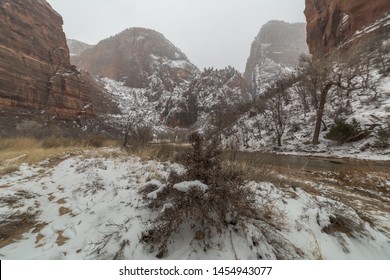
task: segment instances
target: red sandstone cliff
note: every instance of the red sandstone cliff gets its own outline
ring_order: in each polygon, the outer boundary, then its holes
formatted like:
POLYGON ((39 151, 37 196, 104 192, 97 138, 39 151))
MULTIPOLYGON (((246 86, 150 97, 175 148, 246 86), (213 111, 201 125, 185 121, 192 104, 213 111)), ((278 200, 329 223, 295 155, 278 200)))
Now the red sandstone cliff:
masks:
POLYGON ((0 0, 0 21, 1 25, 0 34, 0 114, 18 115, 19 110, 25 109, 35 111, 42 111, 54 113, 63 118, 71 118, 80 114, 84 109, 86 116, 94 116, 96 112, 109 110, 104 100, 102 88, 86 73, 79 73, 69 62, 69 52, 62 26, 63 22, 61 16, 53 10, 45 0, 0 0))
POLYGON ((96 75, 107 77, 119 81, 124 82, 126 86, 137 88, 147 88, 153 80, 160 79, 167 90, 172 90, 175 84, 179 84, 183 82, 187 82, 196 76, 199 70, 191 63, 186 56, 160 33, 153 30, 142 28, 130 28, 118 34, 107 39, 103 40, 96 45, 82 52, 78 59, 78 65, 87 71, 96 75))
POLYGON ((378 20, 390 14, 390 0, 306 0, 305 14, 307 19, 307 41, 311 53, 315 56, 320 56, 351 38, 357 31, 361 30, 365 27, 370 26, 378 20))

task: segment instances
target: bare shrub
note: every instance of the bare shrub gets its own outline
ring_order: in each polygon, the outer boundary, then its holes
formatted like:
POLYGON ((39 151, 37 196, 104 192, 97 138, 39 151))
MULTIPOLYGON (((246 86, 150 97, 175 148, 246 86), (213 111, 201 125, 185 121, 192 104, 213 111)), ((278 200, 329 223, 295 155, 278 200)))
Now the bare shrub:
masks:
POLYGON ((349 217, 341 215, 335 215, 329 217, 329 225, 326 226, 322 228, 322 231, 328 234, 335 235, 333 234, 339 233, 343 233, 350 237, 354 237, 354 233, 355 229, 362 230, 362 225, 354 221, 353 217, 349 217))
POLYGON ((119 260, 124 259, 124 251, 126 247, 130 245, 130 241, 123 237, 131 228, 132 224, 133 217, 128 217, 121 223, 115 223, 111 220, 105 225, 106 231, 103 236, 100 240, 96 242, 92 242, 90 245, 92 246, 91 251, 89 255, 91 256, 95 255, 99 259, 108 259, 119 260), (115 251, 109 252, 108 248, 113 245, 114 243, 115 251))
POLYGON ((239 224, 244 226, 244 221, 258 219, 259 212, 254 200, 255 194, 252 190, 244 185, 242 173, 237 171, 233 165, 222 166, 222 152, 216 139, 207 144, 199 133, 192 133, 189 138, 193 148, 190 152, 186 152, 181 156, 183 165, 187 168, 185 172, 181 174, 171 172, 166 187, 161 190, 150 206, 163 208, 156 219, 152 221, 149 227, 142 235, 141 242, 148 244, 150 248, 158 250, 156 257, 161 258, 166 257, 168 250, 168 244, 173 235, 186 225, 190 226, 194 235, 194 240, 198 241, 206 251, 210 246, 213 236, 221 234, 229 225, 235 225, 239 224), (187 182, 194 185, 186 191, 179 191, 174 185, 182 182, 187 182), (195 180, 207 185, 207 189, 201 188, 194 182, 195 180))

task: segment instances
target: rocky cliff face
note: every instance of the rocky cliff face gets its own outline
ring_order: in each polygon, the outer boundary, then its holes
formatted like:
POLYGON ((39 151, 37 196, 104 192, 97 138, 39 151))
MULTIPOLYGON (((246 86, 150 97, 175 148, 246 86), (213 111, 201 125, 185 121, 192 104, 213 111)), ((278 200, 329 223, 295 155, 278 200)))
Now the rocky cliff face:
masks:
POLYGON ((350 38, 358 31, 373 24, 378 20, 390 14, 390 0, 384 0, 306 0, 305 14, 307 19, 307 40, 310 51, 315 57, 319 57, 335 47, 345 42, 350 38))
POLYGON ((238 71, 231 67, 228 67, 224 69, 218 70, 212 68, 206 69, 195 78, 191 82, 183 91, 178 99, 173 95, 166 101, 161 102, 159 107, 163 108, 161 115, 165 124, 171 127, 189 127, 198 121, 201 123, 210 122, 216 125, 221 125, 220 121, 226 122, 239 112, 239 106, 249 103, 251 96, 248 92, 246 82, 238 71))
POLYGON ((88 74, 79 72, 69 62, 69 52, 62 26, 63 22, 61 16, 55 12, 45 0, 0 0, 0 20, 1 24, 0 35, 0 108, 2 115, 15 115, 23 109, 37 111, 43 111, 56 114, 62 118, 72 118, 78 115, 94 116, 96 112, 111 110, 105 102, 102 89, 88 74))
POLYGON ((173 89, 176 84, 191 80, 199 70, 192 64, 191 64, 185 55, 161 34, 152 30, 141 28, 130 28, 112 37, 100 42, 96 46, 85 51, 80 56, 78 66, 94 74, 123 82, 126 86, 134 88, 144 88, 148 86, 152 83, 156 84, 157 80, 161 80, 165 88, 169 90, 173 89))
POLYGON ((250 56, 247 61, 244 77, 251 86, 253 92, 260 92, 266 88, 269 83, 282 74, 286 67, 297 64, 299 56, 304 53, 308 53, 308 48, 306 42, 306 27, 305 23, 288 23, 281 21, 270 21, 262 27, 259 33, 252 44, 250 56))

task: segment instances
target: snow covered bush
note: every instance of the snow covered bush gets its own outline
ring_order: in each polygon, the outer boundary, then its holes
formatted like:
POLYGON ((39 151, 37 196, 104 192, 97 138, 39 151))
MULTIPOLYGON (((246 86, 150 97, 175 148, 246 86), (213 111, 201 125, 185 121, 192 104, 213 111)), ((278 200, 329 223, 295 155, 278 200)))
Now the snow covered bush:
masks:
POLYGON ((189 227, 194 236, 193 240, 198 241, 205 251, 211 246, 213 236, 222 234, 224 228, 234 225, 244 226, 245 221, 257 219, 259 211, 255 203, 253 190, 245 186, 242 174, 232 165, 224 166, 222 162, 222 152, 216 139, 207 144, 199 133, 193 133, 189 138, 193 148, 190 152, 183 154, 181 159, 186 171, 180 173, 172 171, 165 186, 156 184, 153 192, 149 184, 143 191, 147 200, 151 200, 149 206, 161 210, 156 219, 152 221, 149 228, 142 233, 141 241, 149 245, 150 251, 158 250, 156 257, 161 258, 167 255, 168 250, 167 246, 175 233, 189 227))

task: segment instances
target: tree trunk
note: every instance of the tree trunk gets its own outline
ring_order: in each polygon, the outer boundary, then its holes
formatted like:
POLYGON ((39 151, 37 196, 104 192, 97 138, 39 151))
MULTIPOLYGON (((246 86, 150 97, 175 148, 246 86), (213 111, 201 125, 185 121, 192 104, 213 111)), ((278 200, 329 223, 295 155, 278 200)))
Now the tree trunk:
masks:
POLYGON ((334 84, 330 82, 326 84, 321 93, 319 105, 317 115, 315 128, 312 142, 314 145, 318 145, 319 143, 319 137, 321 129, 322 120, 324 112, 326 101, 327 95, 329 91, 333 85, 334 84))
POLYGON ((278 143, 278 147, 282 147, 282 136, 280 136, 278 135, 277 139, 278 143))
POLYGON ((125 132, 123 146, 125 149, 127 146, 128 139, 129 133, 129 132, 127 129, 125 132))

